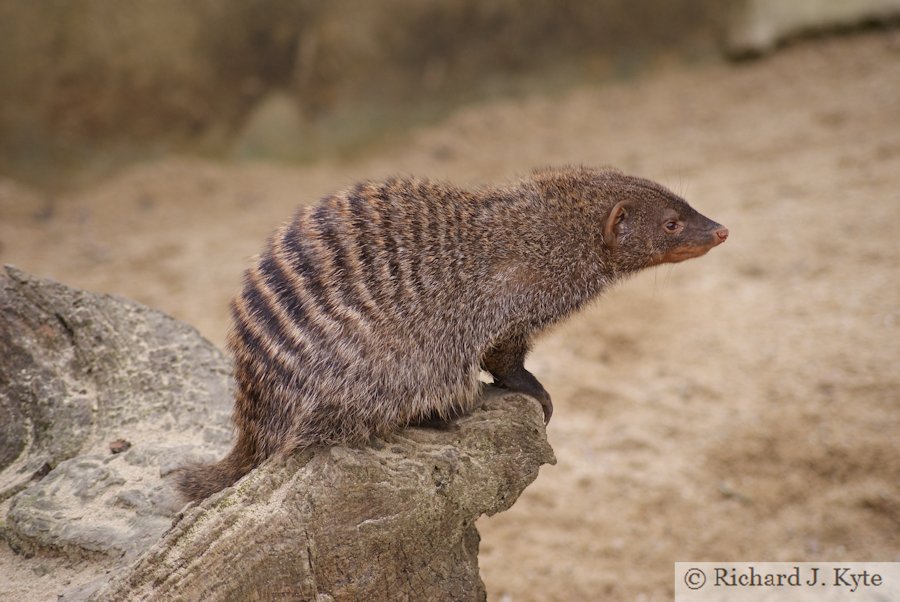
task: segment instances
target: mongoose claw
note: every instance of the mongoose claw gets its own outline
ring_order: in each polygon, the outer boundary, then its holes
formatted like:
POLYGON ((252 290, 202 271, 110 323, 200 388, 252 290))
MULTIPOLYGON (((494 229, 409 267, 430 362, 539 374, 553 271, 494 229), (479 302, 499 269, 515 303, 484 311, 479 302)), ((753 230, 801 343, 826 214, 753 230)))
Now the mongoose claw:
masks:
POLYGON ((542 398, 537 398, 541 404, 544 416, 544 420, 545 426, 548 424, 553 413, 553 405, 549 395, 544 394, 546 395, 542 398))
POLYGON ((550 396, 541 384, 528 372, 522 369, 524 376, 516 379, 496 380, 494 384, 509 391, 523 394, 534 398, 540 403, 543 411, 545 425, 548 424, 553 413, 553 405, 550 396))

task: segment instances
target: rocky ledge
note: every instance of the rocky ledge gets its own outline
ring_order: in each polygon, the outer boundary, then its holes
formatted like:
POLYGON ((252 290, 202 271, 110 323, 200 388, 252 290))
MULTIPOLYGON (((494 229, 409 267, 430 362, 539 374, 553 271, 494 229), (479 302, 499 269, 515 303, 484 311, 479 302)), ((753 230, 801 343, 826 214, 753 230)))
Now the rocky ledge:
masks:
POLYGON ((34 563, 34 572, 19 570, 0 589, 0 597, 28 590, 22 580, 45 573, 48 559, 64 559, 71 564, 54 589, 62 600, 183 599, 295 599, 300 600, 483 599, 486 593, 478 571, 476 518, 509 509, 543 464, 554 462, 537 401, 486 387, 482 407, 442 429, 409 428, 360 448, 336 447, 306 451, 284 462, 270 461, 225 490, 196 505, 181 507, 167 476, 184 461, 212 459, 226 452, 230 438, 228 422, 232 393, 227 359, 190 327, 156 311, 123 299, 76 290, 7 267, 0 275, 0 516, 0 536, 18 555, 16 563, 34 563))

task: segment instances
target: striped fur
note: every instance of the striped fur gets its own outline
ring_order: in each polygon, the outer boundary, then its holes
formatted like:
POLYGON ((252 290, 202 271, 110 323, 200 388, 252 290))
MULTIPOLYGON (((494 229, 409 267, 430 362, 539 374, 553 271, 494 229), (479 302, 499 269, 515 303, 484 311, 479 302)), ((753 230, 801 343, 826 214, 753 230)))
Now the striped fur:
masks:
POLYGON ((216 465, 185 467, 178 476, 181 490, 189 499, 200 499, 229 484, 270 456, 313 446, 358 442, 426 418, 449 419, 470 410, 475 402, 480 368, 490 369, 499 382, 543 398, 549 406, 549 396, 522 366, 532 335, 573 312, 620 277, 650 264, 657 249, 641 238, 612 250, 603 237, 603 224, 615 203, 627 197, 648 208, 687 207, 686 203, 656 184, 610 171, 566 168, 535 172, 532 177, 508 187, 466 191, 447 184, 409 178, 361 183, 304 209, 274 233, 255 265, 245 273, 243 293, 232 302, 233 327, 227 342, 234 359, 238 390, 233 419, 239 439, 231 453, 216 465))

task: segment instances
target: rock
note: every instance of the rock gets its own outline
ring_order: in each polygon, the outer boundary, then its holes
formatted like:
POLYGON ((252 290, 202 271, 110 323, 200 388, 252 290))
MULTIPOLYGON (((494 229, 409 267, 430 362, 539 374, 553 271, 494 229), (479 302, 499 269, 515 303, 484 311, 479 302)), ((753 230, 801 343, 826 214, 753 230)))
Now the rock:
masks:
POLYGON ((265 97, 254 107, 233 143, 235 158, 256 160, 267 159, 285 160, 302 158, 302 151, 305 139, 309 137, 309 126, 305 124, 297 99, 283 92, 275 92, 265 97))
POLYGON ((743 0, 735 11, 725 35, 726 52, 733 57, 741 57, 759 55, 774 49, 779 43, 786 39, 813 32, 846 28, 872 22, 889 22, 900 17, 900 0, 842 0, 838 2, 829 0, 743 0))
POLYGON ((191 458, 214 458, 226 450, 230 440, 228 418, 233 398, 226 357, 192 328, 158 312, 122 299, 70 289, 58 283, 36 279, 8 266, 0 277, 0 477, 0 500, 8 510, 0 534, 15 551, 31 556, 42 549, 76 558, 98 556, 133 558, 166 531, 177 503, 163 479, 165 472, 191 458), (130 503, 119 498, 121 491, 139 489, 146 504, 130 503), (132 449, 111 456, 109 443, 127 439, 132 449))
POLYGON ((482 407, 445 429, 409 428, 363 447, 308 450, 283 461, 270 460, 234 485, 200 503, 180 510, 166 476, 176 467, 193 459, 212 459, 224 453, 230 440, 226 422, 232 401, 227 360, 192 329, 160 313, 125 300, 73 290, 54 282, 38 280, 8 266, 0 278, 0 455, 0 512, 6 512, 0 535, 17 552, 34 557, 34 571, 49 571, 42 579, 55 578, 41 558, 60 555, 78 561, 83 577, 74 580, 70 572, 56 584, 63 600, 292 598, 305 600, 382 599, 485 599, 484 587, 478 572, 476 518, 508 509, 545 463, 555 462, 545 434, 540 407, 536 400, 487 388, 482 407))
POLYGON ((142 431, 145 422, 153 425, 153 430, 201 431, 212 445, 210 451, 225 447, 229 439, 228 420, 233 393, 228 378, 229 370, 226 358, 192 328, 154 310, 121 299, 74 290, 54 282, 37 280, 9 266, 0 275, 0 471, 0 501, 24 487, 44 464, 54 467, 64 460, 94 448, 99 452, 107 441, 125 437, 136 445, 154 440, 142 431))
POLYGON ((117 439, 114 441, 110 442, 109 447, 111 453, 116 454, 121 453, 128 450, 133 445, 129 441, 122 439, 117 439))
POLYGON ((269 462, 232 487, 187 511, 173 529, 126 573, 96 594, 93 600, 147 599, 152 597, 192 600, 271 599, 326 600, 431 599, 478 600, 486 598, 477 563, 479 537, 473 522, 483 514, 492 514, 509 508, 537 474, 541 464, 555 461, 543 433, 541 408, 532 400, 521 396, 492 392, 486 396, 484 408, 456 422, 457 429, 446 431, 410 428, 374 445, 358 449, 339 447, 302 454, 284 463, 269 462))

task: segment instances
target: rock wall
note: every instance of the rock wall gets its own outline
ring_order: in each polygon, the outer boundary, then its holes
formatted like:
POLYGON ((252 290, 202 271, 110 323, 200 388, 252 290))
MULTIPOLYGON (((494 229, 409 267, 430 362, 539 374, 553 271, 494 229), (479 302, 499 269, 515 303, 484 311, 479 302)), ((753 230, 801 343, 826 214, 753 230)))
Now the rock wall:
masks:
POLYGON ((287 94, 306 127, 298 131, 293 153, 307 155, 376 136, 402 115, 420 112, 423 105, 446 106, 501 89, 516 77, 547 73, 555 77, 628 71, 659 50, 698 45, 712 47, 725 10, 720 0, 580 0, 562 4, 548 0, 441 0, 422 3, 416 0, 159 0, 154 2, 89 0, 28 2, 0 0, 0 171, 39 182, 64 178, 66 171, 90 164, 106 165, 179 149, 225 152, 234 146, 243 155, 270 151, 240 140, 247 119, 275 93, 287 94))
POLYGON ((827 0, 745 0, 736 9, 725 39, 726 49, 731 56, 742 57, 759 55, 772 50, 786 39, 806 34, 856 27, 867 24, 889 23, 900 18, 900 0, 842 0, 838 2, 827 0))

